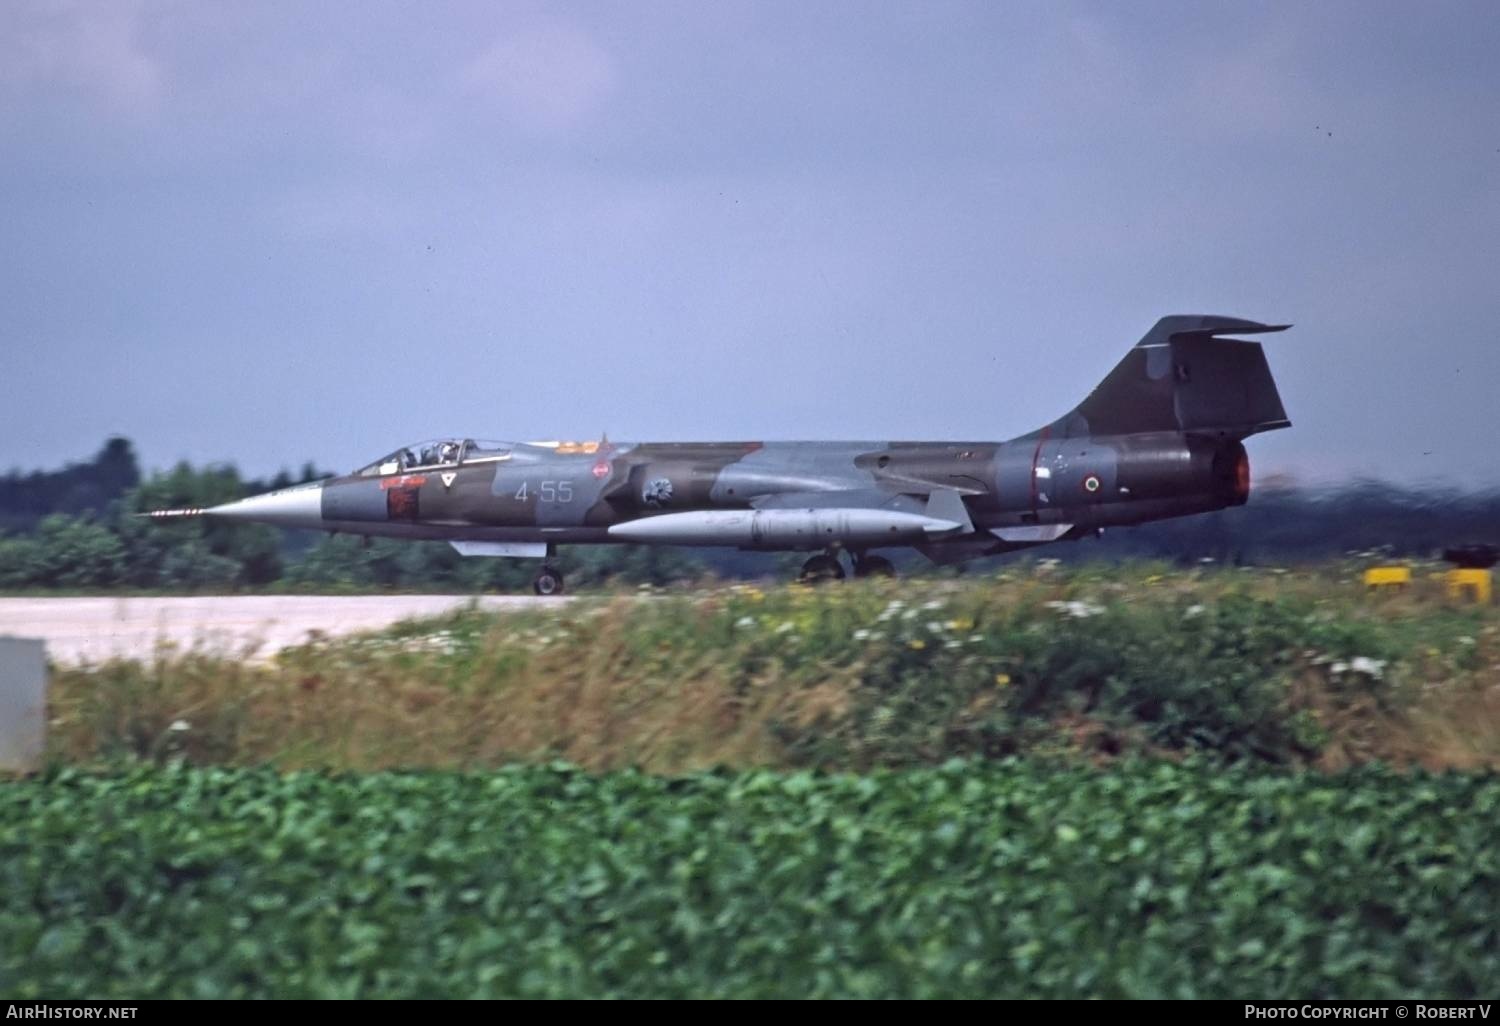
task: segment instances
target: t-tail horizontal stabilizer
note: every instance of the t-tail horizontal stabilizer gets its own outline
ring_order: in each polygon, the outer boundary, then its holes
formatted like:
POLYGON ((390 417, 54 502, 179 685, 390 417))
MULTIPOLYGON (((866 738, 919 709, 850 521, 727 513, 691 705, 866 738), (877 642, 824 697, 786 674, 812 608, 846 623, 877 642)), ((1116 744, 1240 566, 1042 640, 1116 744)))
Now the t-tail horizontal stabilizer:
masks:
POLYGON ((1161 318, 1080 405, 1046 429, 1051 437, 1093 437, 1153 432, 1193 433, 1236 439, 1290 425, 1260 343, 1221 337, 1227 334, 1255 334, 1283 331, 1291 325, 1272 325, 1235 318, 1206 315, 1175 315, 1161 318))

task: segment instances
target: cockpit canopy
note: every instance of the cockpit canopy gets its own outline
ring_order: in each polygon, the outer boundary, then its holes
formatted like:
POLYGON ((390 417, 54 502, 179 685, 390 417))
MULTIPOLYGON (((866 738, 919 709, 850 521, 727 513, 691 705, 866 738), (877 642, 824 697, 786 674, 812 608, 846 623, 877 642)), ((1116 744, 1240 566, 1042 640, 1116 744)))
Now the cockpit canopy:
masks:
POLYGON ((420 442, 400 449, 356 471, 354 476, 377 476, 484 462, 492 462, 511 458, 513 443, 449 438, 420 442))

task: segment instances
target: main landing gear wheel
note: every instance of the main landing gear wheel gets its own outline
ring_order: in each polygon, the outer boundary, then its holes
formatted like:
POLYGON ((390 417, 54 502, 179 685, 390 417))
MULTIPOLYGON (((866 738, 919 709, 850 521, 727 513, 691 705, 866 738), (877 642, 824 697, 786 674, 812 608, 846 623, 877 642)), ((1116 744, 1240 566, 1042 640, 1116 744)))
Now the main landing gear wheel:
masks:
POLYGON ((876 556, 868 556, 856 560, 854 566, 854 577, 859 578, 889 578, 894 577, 896 573, 894 565, 887 558, 876 556))
POLYGON ((812 557, 803 565, 799 578, 802 582, 813 584, 829 581, 842 580, 845 576, 844 570, 838 559, 831 555, 821 554, 812 557))
POLYGON ((564 587, 564 581, 560 572, 550 567, 544 567, 537 575, 534 581, 534 590, 537 595, 545 597, 562 594, 564 587))

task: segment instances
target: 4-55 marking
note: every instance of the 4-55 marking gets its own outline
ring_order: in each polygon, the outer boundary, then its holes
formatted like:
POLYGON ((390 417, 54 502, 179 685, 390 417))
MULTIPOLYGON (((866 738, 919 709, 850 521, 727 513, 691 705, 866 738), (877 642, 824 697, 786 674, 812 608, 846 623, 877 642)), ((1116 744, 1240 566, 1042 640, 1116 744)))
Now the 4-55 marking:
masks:
POLYGON ((535 496, 538 501, 546 503, 570 503, 573 499, 572 482, 565 480, 545 480, 540 482, 534 490, 530 488, 530 482, 523 481, 514 496, 516 500, 524 502, 535 496))

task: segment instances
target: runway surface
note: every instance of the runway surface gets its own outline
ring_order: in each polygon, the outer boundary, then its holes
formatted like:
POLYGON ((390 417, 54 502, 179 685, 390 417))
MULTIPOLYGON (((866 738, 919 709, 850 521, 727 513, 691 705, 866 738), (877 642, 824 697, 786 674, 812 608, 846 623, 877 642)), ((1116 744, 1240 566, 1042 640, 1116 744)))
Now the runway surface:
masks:
POLYGON ((310 632, 334 635, 381 629, 403 619, 436 616, 477 601, 483 609, 512 610, 556 605, 567 599, 509 596, 400 595, 396 596, 260 596, 89 598, 0 598, 0 634, 45 639, 49 658, 58 663, 96 662, 114 657, 150 659, 162 643, 232 654, 264 657, 280 649, 307 642, 310 632))

